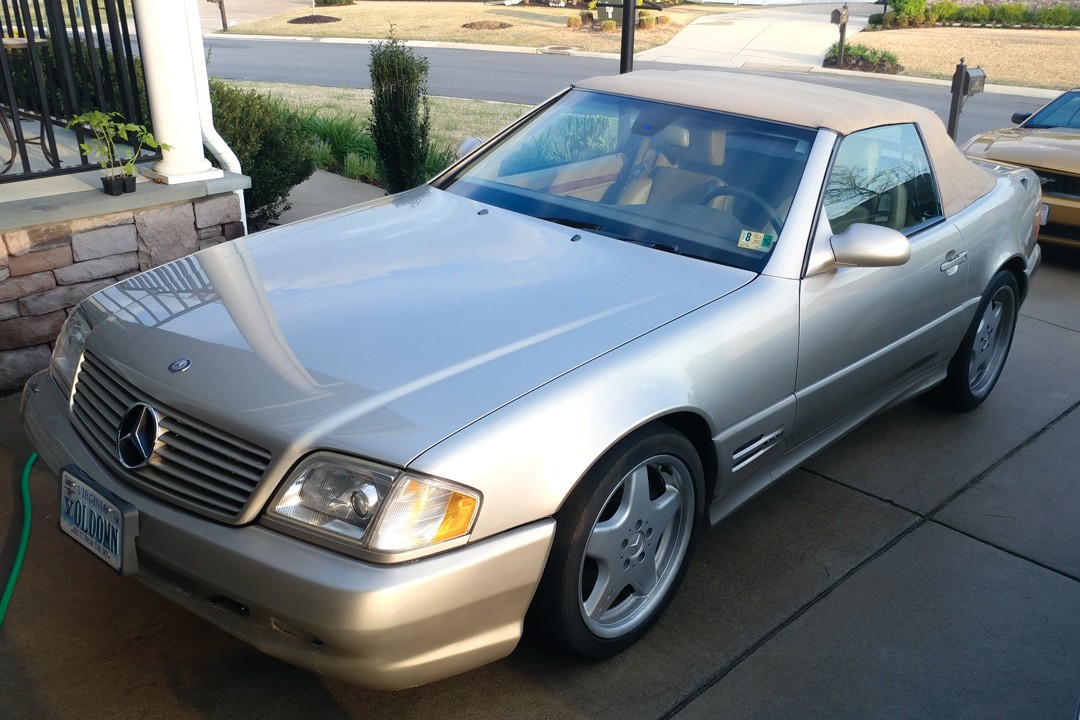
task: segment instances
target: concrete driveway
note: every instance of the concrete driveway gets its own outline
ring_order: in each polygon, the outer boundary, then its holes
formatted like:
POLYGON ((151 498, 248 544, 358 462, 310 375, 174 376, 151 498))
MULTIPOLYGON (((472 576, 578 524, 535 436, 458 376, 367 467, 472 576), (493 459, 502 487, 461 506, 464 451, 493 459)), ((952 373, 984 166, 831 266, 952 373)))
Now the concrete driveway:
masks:
MULTIPOLYGON (((610 662, 586 663, 562 657, 529 640, 505 661, 419 689, 390 693, 368 692, 317 677, 260 654, 132 581, 122 579, 56 529, 56 479, 37 469, 30 474, 33 519, 29 550, 0 638, 0 694, 4 718, 395 718, 801 718, 1074 718, 1080 690, 1080 447, 1080 312, 1080 254, 1051 249, 1022 315, 1008 366, 990 401, 970 415, 949 415, 922 401, 913 401, 882 415, 781 482, 704 540, 679 595, 661 623, 638 645, 610 662)), ((31 450, 20 428, 17 395, 0 399, 0 583, 9 576, 22 518, 17 479, 31 450)))

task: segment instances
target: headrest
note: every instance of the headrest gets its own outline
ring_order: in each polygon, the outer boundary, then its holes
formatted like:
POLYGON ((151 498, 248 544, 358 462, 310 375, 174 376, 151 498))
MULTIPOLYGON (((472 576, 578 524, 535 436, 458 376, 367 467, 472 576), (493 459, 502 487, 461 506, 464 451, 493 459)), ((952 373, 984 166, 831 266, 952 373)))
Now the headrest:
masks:
POLYGON ((713 129, 698 134, 703 137, 704 153, 708 164, 718 166, 722 165, 725 159, 726 139, 726 131, 718 129, 713 129))
POLYGON ((653 140, 654 143, 659 143, 670 147, 683 148, 688 148, 690 141, 690 134, 687 128, 671 123, 656 133, 653 140))

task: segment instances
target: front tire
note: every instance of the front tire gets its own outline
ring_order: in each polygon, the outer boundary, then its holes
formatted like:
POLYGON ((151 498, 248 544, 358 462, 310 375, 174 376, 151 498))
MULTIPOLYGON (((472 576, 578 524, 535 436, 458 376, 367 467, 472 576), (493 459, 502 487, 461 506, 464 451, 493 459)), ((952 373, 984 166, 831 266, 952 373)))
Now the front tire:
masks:
POLYGON ((637 430, 611 449, 586 475, 556 516, 557 529, 549 559, 534 602, 533 617, 547 640, 581 657, 602 658, 617 654, 637 641, 658 620, 674 595, 688 566, 687 560, 696 541, 700 516, 702 468, 698 454, 687 439, 667 426, 658 424, 637 430))
POLYGON ((964 411, 974 409, 986 399, 996 384, 1004 367, 1014 335, 1019 306, 1019 293, 1016 278, 1010 271, 1002 270, 993 277, 985 292, 971 324, 949 366, 947 378, 941 387, 941 398, 953 409, 964 411))

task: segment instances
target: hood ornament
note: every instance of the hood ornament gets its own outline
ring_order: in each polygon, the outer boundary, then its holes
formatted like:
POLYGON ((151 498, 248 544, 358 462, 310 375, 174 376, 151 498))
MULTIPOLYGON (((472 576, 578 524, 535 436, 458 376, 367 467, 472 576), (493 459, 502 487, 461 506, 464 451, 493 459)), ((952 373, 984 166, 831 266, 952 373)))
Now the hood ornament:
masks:
POLYGON ((192 361, 187 358, 180 358, 171 363, 168 367, 169 373, 180 373, 185 371, 191 367, 192 361))

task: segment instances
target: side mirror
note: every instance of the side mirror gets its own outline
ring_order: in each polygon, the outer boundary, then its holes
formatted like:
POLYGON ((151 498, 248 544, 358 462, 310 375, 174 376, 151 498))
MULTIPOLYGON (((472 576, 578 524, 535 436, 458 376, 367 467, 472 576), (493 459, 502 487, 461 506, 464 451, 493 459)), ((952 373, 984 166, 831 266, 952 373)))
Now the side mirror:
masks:
POLYGON ((887 227, 858 223, 854 223, 842 233, 832 236, 830 241, 835 262, 842 266, 871 267, 883 267, 904 265, 911 257, 911 244, 907 237, 899 232, 887 227))
POLYGON ((1011 120, 1013 123, 1018 125, 1024 122, 1031 117, 1032 113, 1015 112, 1011 117, 1011 120))
POLYGON ((463 158, 470 154, 483 144, 483 139, 473 136, 465 139, 460 143, 456 151, 456 156, 458 160, 463 158))

